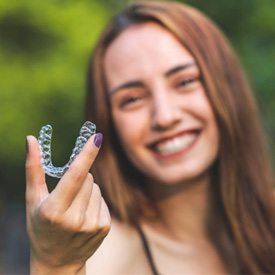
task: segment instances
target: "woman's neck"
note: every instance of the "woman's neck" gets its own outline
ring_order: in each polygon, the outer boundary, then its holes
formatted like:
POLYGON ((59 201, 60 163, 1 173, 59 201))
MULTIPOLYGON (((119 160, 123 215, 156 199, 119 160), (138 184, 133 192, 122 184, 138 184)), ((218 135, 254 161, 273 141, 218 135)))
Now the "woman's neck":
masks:
POLYGON ((164 235, 170 234, 172 238, 183 241, 207 239, 207 230, 206 226, 207 222, 210 204, 210 194, 209 190, 210 182, 210 175, 204 175, 198 179, 188 182, 175 185, 174 186, 161 184, 152 184, 153 195, 158 213, 161 219, 158 218, 154 219, 150 218, 146 222, 149 226, 153 227, 161 233, 166 234, 164 235))

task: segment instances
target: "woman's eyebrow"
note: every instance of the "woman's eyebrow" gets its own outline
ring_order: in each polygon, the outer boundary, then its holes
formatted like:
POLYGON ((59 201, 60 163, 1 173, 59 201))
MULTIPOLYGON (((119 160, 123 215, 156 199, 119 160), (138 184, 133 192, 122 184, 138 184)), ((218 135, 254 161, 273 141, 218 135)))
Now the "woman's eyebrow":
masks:
POLYGON ((181 64, 176 66, 169 70, 165 73, 165 77, 169 77, 174 74, 178 72, 179 71, 184 70, 190 67, 195 66, 197 65, 193 62, 189 62, 191 63, 181 64))
MULTIPOLYGON (((122 90, 130 88, 144 87, 144 85, 142 81, 135 80, 133 81, 126 82, 110 90, 110 93, 109 93, 111 96, 117 92, 121 90, 122 90)), ((189 62, 191 63, 181 64, 176 66, 169 70, 165 73, 165 77, 169 77, 179 71, 184 70, 188 68, 197 65, 193 62, 189 62)))
POLYGON ((110 94, 111 95, 112 95, 121 90, 131 88, 144 87, 144 84, 140 81, 128 81, 130 82, 126 82, 113 89, 111 89, 110 94))

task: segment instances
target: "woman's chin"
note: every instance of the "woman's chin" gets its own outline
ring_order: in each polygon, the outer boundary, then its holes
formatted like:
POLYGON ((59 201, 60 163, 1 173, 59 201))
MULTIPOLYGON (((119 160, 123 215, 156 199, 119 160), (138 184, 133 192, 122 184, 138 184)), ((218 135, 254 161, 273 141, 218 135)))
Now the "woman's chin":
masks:
POLYGON ((201 181, 205 178, 207 177, 208 173, 205 171, 201 171, 200 173, 197 171, 189 171, 188 173, 180 174, 170 173, 172 174, 167 173, 162 175, 160 174, 159 173, 157 177, 153 177, 151 178, 153 182, 163 185, 170 186, 176 186, 180 185, 180 186, 201 181))

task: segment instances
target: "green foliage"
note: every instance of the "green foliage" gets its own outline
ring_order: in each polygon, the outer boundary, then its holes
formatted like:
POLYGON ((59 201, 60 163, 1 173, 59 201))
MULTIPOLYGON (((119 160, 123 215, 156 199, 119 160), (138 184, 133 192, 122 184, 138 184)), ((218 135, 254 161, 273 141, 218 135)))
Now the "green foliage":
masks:
MULTIPOLYGON (((27 134, 37 135, 41 126, 48 123, 52 124, 54 129, 54 159, 56 165, 62 165, 67 159, 78 131, 83 121, 83 102, 85 94, 85 83, 86 69, 92 48, 101 30, 109 18, 124 5, 126 1, 110 0, 101 1, 89 0, 59 0, 37 1, 0 0, 0 73, 1 77, 0 86, 0 149, 1 153, 0 160, 1 170, 0 174, 2 186, 2 200, 6 198, 15 199, 22 198, 22 194, 18 195, 24 189, 23 166, 25 154, 24 139, 27 134)), ((272 83, 274 81, 272 75, 275 70, 275 49, 273 45, 275 40, 275 0, 241 0, 237 1, 223 0, 190 0, 185 2, 198 8, 207 14, 221 27, 230 39, 248 73, 256 92, 264 119, 264 124, 270 137, 275 137, 275 123, 273 118, 275 110, 275 96, 272 83)), ((273 156, 275 151, 275 143, 271 140, 273 156)))
MULTIPOLYGON (((71 135, 70 131, 78 126, 83 117, 82 104, 85 87, 85 76, 87 61, 93 44, 110 13, 102 5, 93 1, 34 1, 23 2, 19 1, 0 2, 0 27, 1 41, 0 45, 1 101, 1 123, 0 134, 2 138, 0 142, 1 159, 10 162, 22 161, 23 149, 22 145, 25 135, 31 133, 36 135, 41 125, 45 123, 51 123, 57 131, 58 139, 66 139, 71 135)), ((58 157, 63 153, 64 147, 59 145, 56 149, 58 157)))

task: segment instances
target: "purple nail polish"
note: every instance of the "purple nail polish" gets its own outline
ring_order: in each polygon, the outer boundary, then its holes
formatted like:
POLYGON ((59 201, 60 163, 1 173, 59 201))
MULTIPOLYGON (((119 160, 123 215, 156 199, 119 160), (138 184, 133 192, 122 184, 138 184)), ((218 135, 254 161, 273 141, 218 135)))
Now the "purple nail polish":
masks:
POLYGON ((97 145, 95 146, 99 148, 101 146, 103 138, 103 135, 101 133, 97 133, 94 139, 94 144, 97 145))

